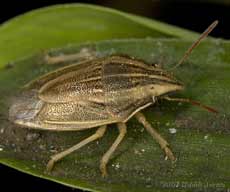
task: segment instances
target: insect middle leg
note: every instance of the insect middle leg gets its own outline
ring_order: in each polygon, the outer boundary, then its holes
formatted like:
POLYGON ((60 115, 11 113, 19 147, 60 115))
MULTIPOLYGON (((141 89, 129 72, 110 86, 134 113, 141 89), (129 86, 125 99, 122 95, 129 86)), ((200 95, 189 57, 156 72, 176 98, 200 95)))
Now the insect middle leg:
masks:
POLYGON ((49 64, 56 64, 68 62, 72 61, 75 62, 79 62, 88 60, 92 59, 96 57, 96 52, 94 50, 84 47, 86 48, 82 48, 79 52, 70 54, 64 54, 55 56, 51 56, 47 53, 45 53, 45 57, 44 58, 46 63, 49 64))
POLYGON ((143 125, 150 134, 151 136, 152 134, 153 138, 155 138, 164 152, 165 152, 166 156, 167 157, 171 160, 176 160, 176 159, 173 154, 169 147, 168 147, 169 145, 167 141, 156 131, 146 119, 144 115, 140 112, 139 112, 135 114, 135 116, 139 122, 143 125))
POLYGON ((53 167, 56 162, 62 159, 66 156, 79 149, 89 143, 97 139, 101 138, 104 134, 106 130, 106 125, 99 127, 97 131, 94 133, 96 134, 94 134, 89 137, 85 139, 79 143, 64 151, 52 156, 47 165, 47 171, 51 171, 53 167))
POLYGON ((116 149, 123 139, 127 131, 127 128, 125 123, 117 123, 117 125, 119 130, 119 134, 118 136, 112 145, 109 149, 103 156, 100 163, 100 169, 102 173, 103 178, 104 177, 108 175, 107 174, 106 166, 109 160, 116 149))

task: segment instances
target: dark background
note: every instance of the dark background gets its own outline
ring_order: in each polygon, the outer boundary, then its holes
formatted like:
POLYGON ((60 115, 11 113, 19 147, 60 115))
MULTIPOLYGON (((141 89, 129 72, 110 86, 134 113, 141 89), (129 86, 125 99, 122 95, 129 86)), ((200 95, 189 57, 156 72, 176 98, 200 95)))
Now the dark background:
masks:
MULTIPOLYGON (((13 17, 31 10, 34 9, 56 4, 76 2, 81 2, 102 5, 115 8, 124 11, 141 15, 175 25, 196 31, 201 33, 214 20, 218 19, 220 23, 216 29, 212 32, 212 36, 230 39, 230 32, 229 21, 230 17, 228 12, 230 11, 230 0, 216 0, 216 4, 214 0, 205 0, 201 1, 189 0, 142 0, 103 0, 67 1, 63 0, 49 1, 40 0, 32 1, 27 1, 23 0, 17 1, 8 0, 0 3, 0 23, 1 23, 13 17)), ((4 185, 8 191, 16 187, 18 191, 40 191, 44 192, 53 191, 63 191, 67 192, 72 191, 77 192, 78 190, 63 186, 55 183, 24 174, 7 167, 0 165, 0 176, 2 179, 0 180, 1 188, 2 190, 4 185)))
POLYGON ((81 2, 94 4, 101 5, 114 8, 128 12, 137 14, 156 19, 175 25, 196 31, 201 33, 212 22, 217 19, 219 20, 219 24, 217 28, 212 32, 212 36, 225 38, 230 39, 230 29, 229 25, 230 13, 229 15, 230 7, 230 0, 82 0, 76 1, 72 0, 40 0, 28 1, 24 0, 16 1, 9 0, 2 3, 0 3, 0 23, 1 23, 17 15, 24 13, 33 9, 44 7, 50 5, 68 3, 81 2))

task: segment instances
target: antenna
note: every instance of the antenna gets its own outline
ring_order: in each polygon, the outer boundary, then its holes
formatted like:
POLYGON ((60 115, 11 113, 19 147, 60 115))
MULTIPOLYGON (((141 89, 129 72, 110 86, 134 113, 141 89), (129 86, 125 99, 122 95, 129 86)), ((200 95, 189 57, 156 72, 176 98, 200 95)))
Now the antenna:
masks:
POLYGON ((166 96, 162 98, 165 99, 169 101, 175 101, 180 102, 191 103, 193 105, 198 106, 209 111, 210 112, 214 113, 218 113, 219 112, 215 109, 208 106, 204 105, 197 101, 192 100, 184 98, 172 98, 170 97, 166 96))
POLYGON ((185 53, 184 55, 180 60, 177 65, 176 65, 171 69, 174 69, 181 65, 187 58, 191 53, 193 49, 199 45, 202 40, 206 38, 211 31, 217 26, 218 22, 218 20, 214 21, 200 36, 188 49, 185 53))

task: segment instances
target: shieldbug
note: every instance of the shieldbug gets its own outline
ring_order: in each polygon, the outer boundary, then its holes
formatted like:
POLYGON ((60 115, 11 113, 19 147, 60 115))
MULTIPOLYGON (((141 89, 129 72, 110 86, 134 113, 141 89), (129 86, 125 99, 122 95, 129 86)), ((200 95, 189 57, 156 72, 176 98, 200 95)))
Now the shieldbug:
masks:
MULTIPOLYGON (((168 143, 151 125, 140 111, 145 108, 155 103, 156 100, 160 98, 172 101, 189 102, 195 105, 198 105, 210 111, 215 112, 215 110, 199 103, 188 99, 178 98, 172 98, 166 95, 170 93, 183 90, 184 86, 168 72, 157 66, 151 66, 142 61, 126 56, 113 55, 102 58, 91 59, 80 64, 75 64, 61 68, 45 75, 28 84, 23 92, 23 98, 15 102, 10 109, 9 114, 11 120, 15 123, 22 126, 38 129, 58 131, 66 131, 70 130, 78 131, 98 127, 97 131, 91 136, 70 148, 53 156, 47 165, 47 169, 51 170, 56 162, 60 160, 67 155, 93 141, 100 138, 104 135, 108 124, 116 123, 119 130, 119 135, 109 149, 102 158, 100 164, 100 169, 103 176, 107 176, 106 166, 111 156, 123 139, 126 133, 126 122, 134 115, 137 119, 157 141, 168 158, 174 161, 176 159, 169 147, 168 143)), ((182 63, 199 43, 204 38, 211 32, 218 22, 214 21, 200 37, 187 51, 176 67, 182 63)), ((67 55, 62 57, 48 58, 51 61, 57 62, 61 60, 71 60, 76 57, 73 55, 67 55)))

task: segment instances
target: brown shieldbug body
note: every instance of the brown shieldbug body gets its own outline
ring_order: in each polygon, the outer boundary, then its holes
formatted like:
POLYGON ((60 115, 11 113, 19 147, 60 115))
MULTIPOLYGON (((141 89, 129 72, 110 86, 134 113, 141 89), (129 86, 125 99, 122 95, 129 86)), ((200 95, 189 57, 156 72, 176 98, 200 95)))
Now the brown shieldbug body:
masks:
MULTIPOLYGON (((106 166, 111 156, 124 137, 126 132, 126 122, 134 115, 137 119, 157 141, 169 159, 176 160, 169 147, 169 145, 151 125, 140 111, 152 104, 159 98, 175 101, 188 102, 201 106, 213 112, 214 110, 197 102, 186 99, 180 99, 172 98, 165 96, 169 93, 182 90, 184 86, 166 71, 156 66, 151 66, 139 60, 130 57, 114 55, 103 58, 92 59, 79 64, 70 65, 49 73, 30 83, 26 87, 23 97, 13 104, 10 110, 10 119, 15 123, 22 126, 38 129, 60 131, 65 131, 70 130, 74 131, 83 130, 96 127, 99 127, 95 134, 85 139, 76 145, 64 151, 53 156, 47 165, 47 169, 51 170, 55 162, 85 145, 103 136, 108 124, 117 123, 119 134, 117 138, 107 152, 103 156, 100 164, 100 168, 103 176, 107 175, 106 166)), ((217 22, 214 22, 191 47, 185 55, 179 64, 184 60, 195 46, 213 29, 217 22)), ((60 60, 73 59, 74 55, 62 57, 60 60)), ((56 56, 55 62, 59 60, 56 56)))

